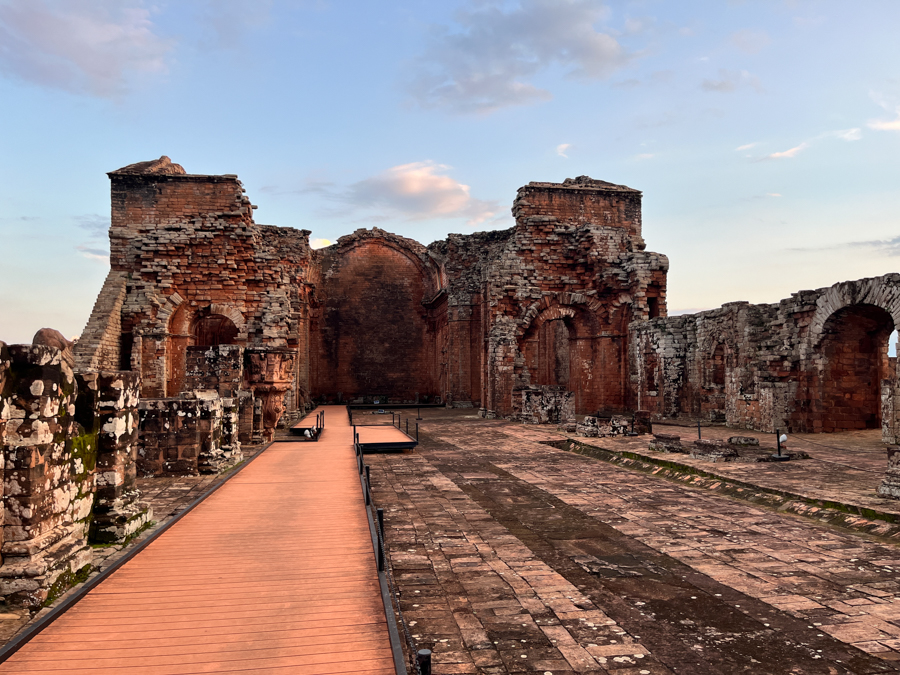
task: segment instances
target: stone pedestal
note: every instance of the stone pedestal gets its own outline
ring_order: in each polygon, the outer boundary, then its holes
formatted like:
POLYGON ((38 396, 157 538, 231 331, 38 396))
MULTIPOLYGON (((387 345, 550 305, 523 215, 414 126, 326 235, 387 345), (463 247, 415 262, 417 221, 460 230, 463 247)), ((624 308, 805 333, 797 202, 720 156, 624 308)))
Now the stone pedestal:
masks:
MULTIPOLYGON (((77 415, 86 417, 89 410, 93 410, 93 433, 97 433, 96 488, 93 519, 90 529, 90 540, 99 543, 121 543, 145 527, 152 519, 152 510, 147 503, 140 501, 140 492, 136 487, 136 459, 139 424, 138 408, 141 380, 139 373, 128 371, 79 373, 77 377, 79 388, 77 415)), ((91 423, 85 418, 81 423, 86 426, 91 423)))
POLYGON ((0 407, 6 422, 3 445, 3 490, 5 505, 2 549, 3 563, 0 567, 0 598, 11 604, 38 606, 57 597, 90 568, 92 553, 86 539, 93 498, 94 465, 97 453, 97 435, 82 430, 75 420, 77 388, 74 373, 59 349, 43 345, 13 345, 8 348, 8 364, 0 407))
POLYGON ((896 499, 900 499, 900 446, 896 445, 892 445, 887 447, 887 469, 881 483, 876 490, 879 496, 896 499))
POLYGON ((268 442, 274 439, 275 429, 284 410, 284 394, 292 386, 294 365, 296 353, 292 350, 276 348, 271 349, 255 348, 246 350, 250 386, 255 398, 261 401, 261 436, 263 441, 268 442))

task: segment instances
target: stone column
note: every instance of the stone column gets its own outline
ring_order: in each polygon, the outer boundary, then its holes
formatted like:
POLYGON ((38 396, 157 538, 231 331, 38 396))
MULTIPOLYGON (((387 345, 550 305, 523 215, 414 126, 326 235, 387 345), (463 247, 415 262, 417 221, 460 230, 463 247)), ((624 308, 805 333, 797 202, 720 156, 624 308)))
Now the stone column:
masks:
POLYGON ((881 483, 877 489, 877 493, 879 496, 896 499, 900 499, 900 446, 896 445, 890 445, 887 449, 887 469, 881 483))
POLYGON ((256 397, 262 401, 262 437, 265 442, 273 440, 276 427, 284 410, 284 393, 293 386, 295 350, 272 348, 247 349, 249 380, 251 389, 256 397))
POLYGON ((92 555, 87 542, 87 532, 93 498, 93 471, 97 448, 96 435, 84 432, 75 420, 76 381, 70 364, 63 360, 61 350, 45 345, 13 345, 8 348, 9 366, 3 392, 3 417, 7 419, 3 448, 5 471, 3 486, 5 505, 2 552, 4 561, 0 569, 0 596, 11 604, 38 606, 54 599, 89 571, 92 555))
MULTIPOLYGON (((90 530, 90 540, 100 543, 123 542, 145 527, 152 520, 152 510, 147 503, 140 501, 140 492, 136 486, 136 457, 139 428, 138 408, 141 380, 139 373, 130 371, 115 372, 93 372, 78 374, 79 393, 77 415, 93 412, 93 432, 97 434, 96 491, 93 520, 90 530)), ((89 426, 86 417, 81 421, 84 426, 89 426)))

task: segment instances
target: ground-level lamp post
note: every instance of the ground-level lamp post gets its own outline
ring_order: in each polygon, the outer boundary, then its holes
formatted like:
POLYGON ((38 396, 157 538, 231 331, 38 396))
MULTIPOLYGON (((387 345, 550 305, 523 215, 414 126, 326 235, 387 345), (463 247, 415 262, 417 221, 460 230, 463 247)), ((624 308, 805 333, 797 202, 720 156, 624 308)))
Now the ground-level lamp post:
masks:
POLYGON ((790 456, 787 454, 782 454, 782 443, 787 443, 788 438, 786 434, 782 434, 780 430, 776 430, 777 453, 771 456, 772 461, 786 461, 790 460, 790 456))

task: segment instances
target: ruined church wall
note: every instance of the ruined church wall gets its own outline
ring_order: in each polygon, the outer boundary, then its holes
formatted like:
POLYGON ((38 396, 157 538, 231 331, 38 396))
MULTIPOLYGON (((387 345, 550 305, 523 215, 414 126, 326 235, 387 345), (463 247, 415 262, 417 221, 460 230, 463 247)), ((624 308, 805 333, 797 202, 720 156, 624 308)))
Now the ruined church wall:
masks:
POLYGON ((310 349, 313 394, 332 400, 352 400, 359 397, 381 396, 401 401, 433 400, 440 395, 437 373, 437 325, 425 304, 438 292, 437 269, 424 247, 417 243, 376 229, 371 231, 364 230, 340 239, 336 246, 321 250, 321 272, 323 279, 314 333, 315 347, 310 349))
POLYGON ((487 349, 483 404, 486 414, 509 416, 514 410, 513 389, 534 386, 561 386, 575 393, 574 408, 577 413, 618 412, 627 407, 627 326, 633 319, 665 314, 665 276, 669 265, 665 256, 645 251, 640 232, 640 191, 580 177, 561 184, 532 183, 520 189, 512 209, 517 224, 485 278, 487 349))
MULTIPOLYGON (((311 291, 305 281, 312 257, 308 241, 309 231, 258 225, 252 221, 252 206, 236 176, 159 175, 112 172, 111 267, 129 275, 122 311, 123 349, 131 349, 130 364, 143 374, 143 396, 157 398, 176 395, 185 389, 186 348, 195 343, 194 326, 207 315, 222 315, 236 326, 236 344, 296 348, 308 338, 308 324, 303 320, 311 291)), ((292 401, 302 401, 304 397, 294 394, 292 401)))
POLYGON ((876 416, 881 419, 886 440, 895 437, 897 425, 892 397, 897 393, 896 363, 886 358, 887 336, 900 322, 900 274, 841 283, 813 291, 801 291, 776 304, 752 305, 746 302, 728 303, 721 308, 694 314, 633 323, 629 328, 631 345, 629 358, 633 408, 649 410, 656 419, 681 418, 723 421, 729 425, 765 431, 784 429, 800 433, 871 427, 876 416), (869 335, 855 324, 866 325, 869 335), (869 419, 862 419, 862 411, 867 412, 869 419))
POLYGON ((493 266, 500 257, 513 233, 513 229, 474 233, 470 235, 451 234, 445 239, 430 244, 427 249, 440 264, 443 284, 443 291, 435 302, 433 311, 439 322, 440 368, 441 389, 444 399, 452 405, 482 407, 483 382, 486 378, 485 320, 487 307, 484 300, 487 280, 493 266))

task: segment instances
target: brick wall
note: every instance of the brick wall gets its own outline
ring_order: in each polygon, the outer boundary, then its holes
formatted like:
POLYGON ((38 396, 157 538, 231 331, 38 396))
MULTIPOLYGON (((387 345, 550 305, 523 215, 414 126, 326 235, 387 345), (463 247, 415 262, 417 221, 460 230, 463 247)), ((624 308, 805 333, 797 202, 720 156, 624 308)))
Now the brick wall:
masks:
POLYGON ((336 246, 324 250, 321 263, 323 271, 322 306, 314 331, 317 347, 311 355, 313 362, 312 392, 332 400, 340 393, 345 401, 367 396, 385 396, 402 402, 440 395, 435 368, 436 327, 423 303, 437 291, 437 270, 428 253, 421 244, 375 229, 359 231, 339 240, 336 246))
POLYGON ((629 331, 631 337, 630 376, 633 407, 649 410, 657 419, 678 417, 722 420, 733 426, 768 431, 784 429, 800 432, 834 431, 882 427, 885 439, 892 443, 898 429, 893 404, 882 405, 882 397, 895 395, 897 386, 896 364, 887 359, 888 336, 900 322, 900 275, 894 274, 842 283, 812 291, 802 291, 776 304, 760 305, 738 302, 705 312, 632 324, 629 331))

